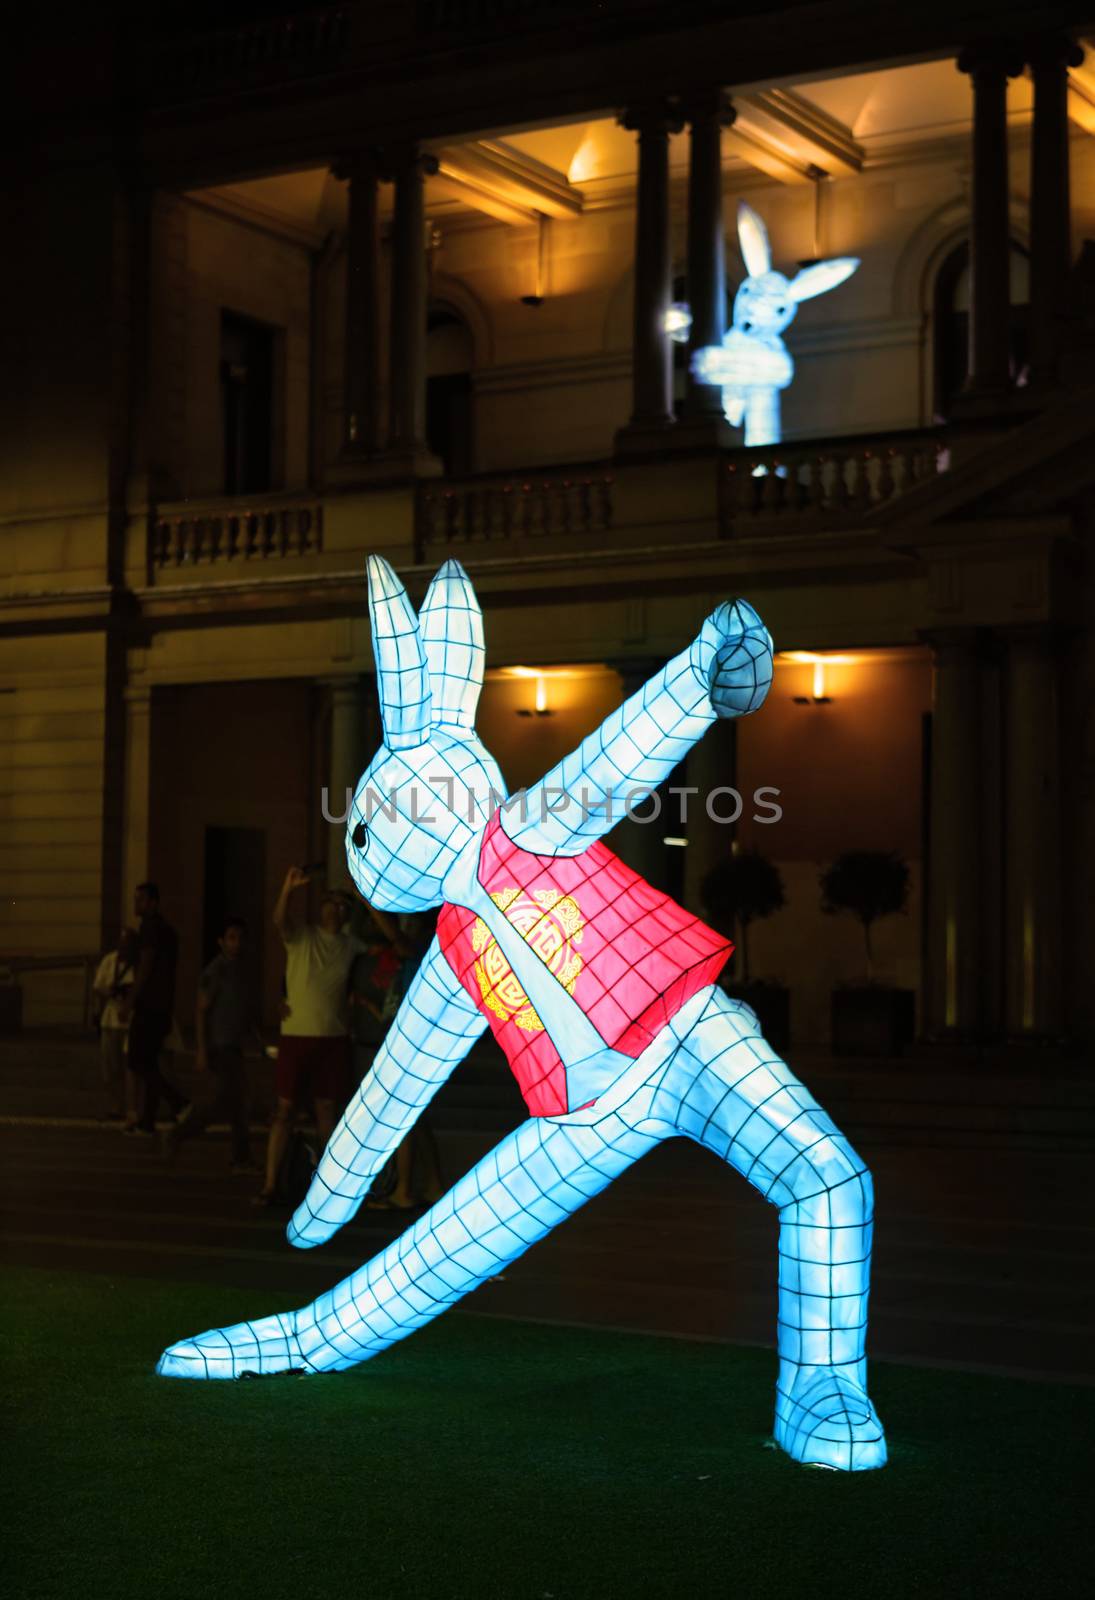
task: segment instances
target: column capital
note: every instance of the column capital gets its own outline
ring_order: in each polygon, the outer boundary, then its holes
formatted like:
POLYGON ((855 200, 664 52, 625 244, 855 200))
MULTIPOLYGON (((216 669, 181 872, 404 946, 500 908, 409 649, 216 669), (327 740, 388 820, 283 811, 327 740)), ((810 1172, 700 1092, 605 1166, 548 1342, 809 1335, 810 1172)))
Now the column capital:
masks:
POLYGON ((1066 641, 1067 631, 1061 625, 1051 621, 1039 620, 1027 622, 1018 622, 1000 625, 993 630, 995 637, 1013 653, 1026 653, 1036 655, 1056 655, 1066 641))
POLYGON ((917 629, 917 635, 920 641, 930 647, 937 657, 947 653, 953 658, 967 654, 972 657, 981 647, 983 636, 982 631, 973 625, 917 629))
POLYGON ((382 179, 393 182, 417 173, 422 177, 437 175, 440 164, 438 157, 431 152, 422 151, 415 140, 398 142, 383 148, 378 171, 382 179))
POLYGON ((619 112, 617 118, 618 123, 626 129, 637 132, 641 138, 653 135, 667 136, 681 131, 685 121, 680 103, 675 97, 667 97, 638 103, 619 112))
POLYGON ((962 49, 957 58, 958 70, 975 79, 1000 77, 1005 80, 1019 75, 1022 71, 1024 54, 1021 46, 1015 41, 1003 38, 990 38, 971 42, 962 49))
POLYGON ((364 680, 368 675, 358 670, 350 669, 343 673, 332 672, 319 677, 315 681, 317 685, 331 692, 332 697, 347 701, 359 695, 364 687, 364 680))
POLYGON ((380 146, 365 146, 346 151, 338 155, 330 164, 330 171, 335 178, 344 181, 351 181, 356 178, 374 179, 379 180, 384 162, 384 152, 380 146))
POLYGON ((680 97, 679 106, 682 115, 691 126, 710 121, 720 128, 730 127, 736 119, 736 111, 730 96, 721 87, 706 87, 688 91, 680 97))
POLYGON ((1085 51, 1071 35, 1064 31, 1056 31, 1029 37, 1024 44, 1024 52, 1028 63, 1033 69, 1058 67, 1064 69, 1080 67, 1085 58, 1085 51))

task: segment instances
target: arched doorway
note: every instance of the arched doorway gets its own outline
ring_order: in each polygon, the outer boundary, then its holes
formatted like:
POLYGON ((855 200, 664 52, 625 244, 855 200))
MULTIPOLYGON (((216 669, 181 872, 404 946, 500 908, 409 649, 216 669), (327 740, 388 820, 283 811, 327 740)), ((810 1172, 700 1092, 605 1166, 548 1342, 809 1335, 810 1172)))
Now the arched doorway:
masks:
POLYGON ((427 323, 427 378, 426 431, 429 448, 442 462, 445 475, 451 477, 465 476, 474 470, 474 442, 471 374, 474 366, 474 340, 470 329, 461 315, 447 304, 437 303, 430 306, 427 323))
MULTIPOLYGON (((945 421, 951 416, 955 399, 962 392, 968 373, 970 273, 968 242, 962 242, 944 259, 936 276, 933 298, 933 413, 936 421, 945 421)), ((1010 251, 1009 367, 1013 384, 1024 382, 1029 357, 1028 309, 1029 293, 1029 260, 1024 248, 1012 240, 1010 251)))

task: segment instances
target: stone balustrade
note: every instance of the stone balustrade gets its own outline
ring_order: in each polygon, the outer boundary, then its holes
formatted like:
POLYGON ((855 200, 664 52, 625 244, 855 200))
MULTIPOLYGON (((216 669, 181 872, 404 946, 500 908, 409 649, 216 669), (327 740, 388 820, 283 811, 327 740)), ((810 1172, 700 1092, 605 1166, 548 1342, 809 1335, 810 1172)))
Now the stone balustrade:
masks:
POLYGON ((720 479, 720 532, 728 537, 757 523, 793 523, 827 527, 843 525, 944 470, 949 462, 943 429, 914 429, 881 436, 857 436, 736 450, 727 454, 720 479))
POLYGON ((445 546, 546 539, 557 535, 603 533, 613 526, 613 476, 603 467, 564 474, 530 473, 432 484, 419 490, 416 511, 416 530, 420 548, 432 552, 445 546))
POLYGON ((235 500, 176 508, 161 508, 154 520, 150 538, 149 564, 153 578, 157 570, 266 562, 317 554, 322 550, 323 504, 311 498, 244 505, 235 500))
POLYGON ((324 502, 314 494, 183 502, 158 508, 148 535, 149 582, 234 581, 247 566, 259 581, 275 565, 336 572, 354 566, 362 553, 351 528, 359 513, 373 547, 396 549, 407 540, 413 523, 414 560, 437 561, 450 554, 474 558, 476 553, 570 555, 598 546, 626 551, 632 537, 645 545, 670 537, 656 519, 648 520, 649 499, 673 498, 680 479, 713 473, 708 515, 693 516, 694 537, 711 540, 753 537, 768 532, 856 531, 870 512, 946 469, 949 457, 942 428, 728 451, 699 460, 670 454, 661 461, 584 464, 580 466, 411 483, 377 492, 364 487, 327 504, 331 519, 338 510, 338 531, 324 548, 324 502))
POLYGON ((233 27, 186 33, 180 38, 169 36, 149 47, 144 65, 148 83, 166 91, 198 93, 222 84, 237 84, 242 80, 282 79, 332 68, 344 59, 350 43, 352 21, 360 8, 342 5, 287 15, 255 19, 233 27))

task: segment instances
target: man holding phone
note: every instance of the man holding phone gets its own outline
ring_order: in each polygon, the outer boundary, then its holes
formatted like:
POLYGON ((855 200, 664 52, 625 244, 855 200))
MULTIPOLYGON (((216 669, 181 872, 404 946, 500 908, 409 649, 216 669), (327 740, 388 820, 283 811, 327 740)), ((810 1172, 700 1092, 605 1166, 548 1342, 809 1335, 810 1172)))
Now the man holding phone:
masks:
POLYGON ((294 915, 289 906, 293 895, 311 881, 312 869, 290 867, 275 906, 273 920, 286 948, 286 1010, 282 1023, 275 1078, 277 1104, 268 1143, 264 1186, 256 1200, 265 1206, 274 1203, 279 1170, 287 1148, 296 1111, 311 1094, 321 1146, 325 1147, 350 1088, 350 1052, 348 979, 354 960, 366 947, 345 929, 351 907, 347 895, 328 890, 321 899, 318 924, 294 915))

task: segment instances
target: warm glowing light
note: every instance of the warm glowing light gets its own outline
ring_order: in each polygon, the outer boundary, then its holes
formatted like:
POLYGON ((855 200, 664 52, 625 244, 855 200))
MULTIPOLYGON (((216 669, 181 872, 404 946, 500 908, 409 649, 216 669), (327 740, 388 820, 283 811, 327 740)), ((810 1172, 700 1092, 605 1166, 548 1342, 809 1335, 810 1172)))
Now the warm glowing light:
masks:
MULTIPOLYGON (((490 1028, 531 1113, 406 1232, 310 1305, 181 1340, 164 1351, 157 1369, 164 1376, 199 1379, 338 1371, 377 1355, 495 1276, 661 1140, 681 1134, 717 1153, 774 1205, 780 1218, 776 1443, 800 1463, 860 1472, 886 1463, 885 1434, 866 1392, 865 1332, 873 1215, 868 1169, 760 1034, 756 1013, 717 984, 733 946, 610 852, 602 838, 636 801, 665 783, 715 720, 745 716, 762 706, 772 683, 772 640, 758 614, 742 599, 718 605, 692 641, 526 792, 507 800, 502 774, 475 729, 485 658, 481 608, 465 571, 451 559, 437 573, 417 614, 391 565, 369 556, 369 603, 383 741, 360 780, 347 818, 346 859, 355 886, 372 907, 391 912, 437 911, 437 932, 405 992, 379 1051, 341 1121, 288 1228, 292 1244, 319 1246, 356 1213, 377 1174, 453 1071, 490 1028)), ((545 669, 521 669, 511 675, 535 679, 536 712, 547 713, 545 669)))
POLYGON ((829 665, 854 665, 862 659, 858 655, 801 651, 783 651, 776 658, 778 663, 811 664, 819 662, 829 665))
POLYGON ((674 342, 687 344, 692 324, 692 317, 690 309, 686 304, 676 302, 669 307, 664 318, 664 328, 674 342))
POLYGON ((777 659, 779 664, 805 665, 813 667, 811 696, 799 695, 794 696, 796 703, 809 704, 811 699, 815 703, 830 703, 831 697, 826 692, 825 669, 830 666, 855 664, 860 658, 855 656, 840 654, 825 654, 807 651, 782 651, 777 659))

